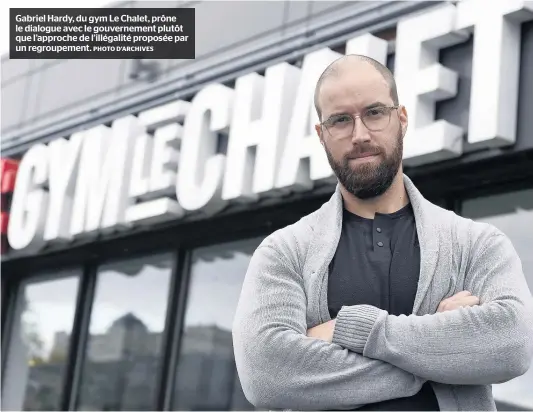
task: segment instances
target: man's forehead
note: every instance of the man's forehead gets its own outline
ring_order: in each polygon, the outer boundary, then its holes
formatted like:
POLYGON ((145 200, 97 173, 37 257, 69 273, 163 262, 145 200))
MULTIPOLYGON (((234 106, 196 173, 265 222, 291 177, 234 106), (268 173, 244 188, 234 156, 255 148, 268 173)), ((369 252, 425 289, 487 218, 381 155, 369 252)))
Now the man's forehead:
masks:
POLYGON ((323 79, 321 90, 334 90, 341 87, 352 87, 350 88, 364 87, 383 88, 388 89, 389 85, 383 76, 375 69, 373 70, 360 70, 356 71, 348 70, 338 71, 330 75, 323 79))
POLYGON ((348 99, 366 100, 374 98, 380 100, 382 100, 390 94, 390 87, 387 82, 377 70, 372 68, 369 70, 342 70, 328 76, 323 80, 319 93, 319 100, 322 104, 326 103, 337 102, 348 99))
POLYGON ((331 81, 336 82, 344 82, 348 81, 357 82, 382 82, 387 83, 383 75, 371 64, 367 61, 352 57, 346 56, 346 60, 335 62, 326 72, 322 83, 326 83, 331 81))

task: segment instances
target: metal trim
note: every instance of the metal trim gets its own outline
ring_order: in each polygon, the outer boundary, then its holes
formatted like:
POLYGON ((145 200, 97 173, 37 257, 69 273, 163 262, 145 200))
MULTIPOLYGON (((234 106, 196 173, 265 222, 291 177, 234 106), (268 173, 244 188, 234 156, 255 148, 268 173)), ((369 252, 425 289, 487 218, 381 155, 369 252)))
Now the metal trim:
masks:
POLYGON ((174 409, 172 404, 175 398, 175 388, 178 364, 183 334, 183 329, 185 322, 185 318, 189 293, 189 285, 191 277, 192 261, 192 254, 195 250, 191 248, 180 248, 178 256, 175 287, 178 289, 174 290, 175 296, 173 297, 172 306, 169 305, 169 310, 174 310, 173 328, 169 330, 168 338, 170 345, 165 353, 168 365, 166 373, 166 385, 160 389, 163 391, 163 398, 158 400, 158 405, 162 411, 170 411, 174 409))
POLYGON ((72 411, 77 410, 77 403, 86 352, 89 333, 89 327, 95 293, 98 273, 98 263, 94 261, 89 262, 84 262, 77 299, 75 316, 69 346, 69 350, 67 368, 64 375, 63 388, 61 403, 61 410, 66 411, 72 411))
POLYGON ((3 289, 10 288, 4 291, 3 290, 2 315, 1 357, 4 361, 0 364, 1 387, 3 391, 3 384, 6 380, 5 371, 6 371, 7 363, 12 335, 13 324, 16 320, 15 317, 17 310, 17 303, 20 291, 21 291, 21 281, 17 281, 12 278, 7 280, 4 276, 2 279, 2 285, 3 289))
POLYGON ((174 358, 176 329, 176 326, 179 322, 180 315, 177 309, 180 297, 184 263, 186 258, 184 249, 178 248, 173 255, 174 260, 172 270, 170 288, 169 286, 167 306, 163 336, 163 343, 160 358, 160 364, 158 370, 156 389, 156 403, 154 406, 155 410, 164 411, 168 401, 169 395, 169 389, 172 383, 172 371, 175 366, 174 363, 169 360, 174 358))

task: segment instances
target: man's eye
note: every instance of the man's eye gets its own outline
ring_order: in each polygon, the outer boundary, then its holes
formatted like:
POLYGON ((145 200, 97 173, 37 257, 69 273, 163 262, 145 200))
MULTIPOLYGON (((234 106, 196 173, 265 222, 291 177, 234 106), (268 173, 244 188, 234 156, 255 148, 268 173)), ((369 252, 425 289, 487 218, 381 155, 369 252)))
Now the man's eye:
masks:
POLYGON ((375 108, 368 110, 366 115, 370 117, 377 117, 381 116, 385 114, 385 108, 375 108))
POLYGON ((351 119, 350 117, 345 115, 341 115, 331 119, 331 124, 333 125, 346 123, 351 121, 351 119))

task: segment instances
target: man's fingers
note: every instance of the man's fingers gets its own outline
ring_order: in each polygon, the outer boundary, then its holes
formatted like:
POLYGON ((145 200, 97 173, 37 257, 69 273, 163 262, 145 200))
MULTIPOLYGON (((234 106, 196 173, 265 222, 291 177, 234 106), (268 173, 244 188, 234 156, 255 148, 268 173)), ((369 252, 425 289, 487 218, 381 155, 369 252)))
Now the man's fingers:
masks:
POLYGON ((450 297, 450 299, 462 298, 464 297, 471 296, 472 294, 471 292, 467 291, 462 291, 450 297))
POLYGON ((475 306, 480 304, 479 298, 475 296, 467 296, 462 298, 452 299, 450 298, 445 300, 440 303, 438 308, 438 312, 440 312, 457 309, 457 308, 475 306))
POLYGON ((480 302, 478 297, 474 296, 464 297, 460 302, 463 306, 472 306, 479 305, 480 302))

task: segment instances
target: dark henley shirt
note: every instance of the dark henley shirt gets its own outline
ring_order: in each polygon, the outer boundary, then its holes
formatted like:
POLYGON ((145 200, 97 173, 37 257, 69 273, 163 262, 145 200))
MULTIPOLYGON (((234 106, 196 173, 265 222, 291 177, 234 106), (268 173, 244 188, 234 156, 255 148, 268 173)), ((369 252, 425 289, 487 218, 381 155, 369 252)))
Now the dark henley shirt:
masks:
MULTIPOLYGON (((374 219, 363 218, 344 210, 342 231, 337 250, 329 268, 328 291, 328 305, 331 318, 335 318, 343 305, 349 306, 353 305, 368 304, 387 311, 390 315, 411 315, 419 279, 420 263, 420 253, 413 210, 410 204, 392 214, 376 214, 374 219)), ((413 396, 370 404, 356 410, 421 411, 438 411, 439 407, 432 387, 427 381, 421 390, 413 396)))

